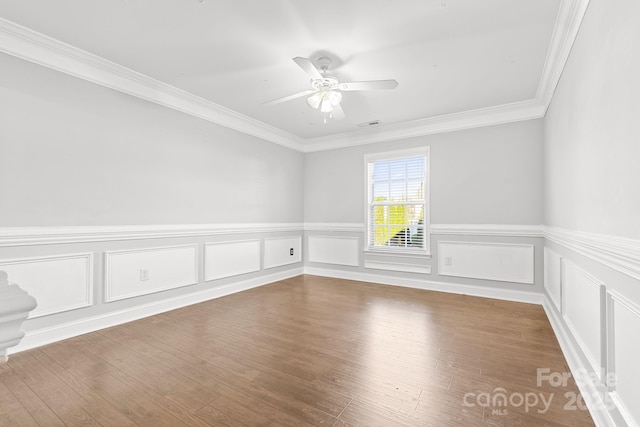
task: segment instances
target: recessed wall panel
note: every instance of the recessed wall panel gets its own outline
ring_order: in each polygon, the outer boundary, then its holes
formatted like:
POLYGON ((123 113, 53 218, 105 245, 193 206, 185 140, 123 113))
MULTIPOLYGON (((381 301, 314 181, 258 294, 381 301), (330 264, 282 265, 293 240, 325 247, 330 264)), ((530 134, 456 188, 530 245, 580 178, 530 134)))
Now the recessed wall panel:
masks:
POLYGON ((603 313, 601 291, 603 285, 593 277, 571 262, 562 259, 562 314, 574 337, 592 366, 593 371, 599 376, 602 368, 602 317, 603 313))
POLYGON ((631 425, 640 425, 640 406, 636 403, 640 402, 640 364, 637 357, 640 353, 640 342, 637 335, 640 330, 640 307, 619 295, 611 296, 612 303, 609 307, 612 307, 613 333, 609 340, 612 351, 613 361, 612 368, 615 380, 613 384, 616 400, 631 425))
POLYGON ((544 286, 552 300, 558 310, 561 310, 561 277, 562 279, 561 264, 562 258, 555 252, 545 247, 544 252, 544 286))
POLYGON ((197 283, 197 245, 152 248, 106 252, 105 300, 108 302, 157 292, 197 283))
POLYGON ((266 269, 301 262, 302 259, 301 254, 301 236, 295 236, 291 237, 286 237, 270 238, 264 239, 264 268, 266 269))
POLYGON ((18 285, 36 299, 38 305, 30 314, 29 318, 33 318, 90 306, 93 302, 93 255, 89 253, 9 260, 0 261, 0 269, 8 273, 9 281, 18 285))
POLYGON ((359 266, 359 237, 318 236, 308 236, 308 256, 309 262, 332 264, 351 266, 359 266))
POLYGON ((440 275, 530 284, 534 284, 534 246, 523 244, 511 244, 476 242, 445 242, 441 241, 438 245, 438 271, 440 275))
POLYGON ((207 281, 259 271, 260 269, 260 239, 242 241, 209 243, 205 244, 205 280, 207 281))

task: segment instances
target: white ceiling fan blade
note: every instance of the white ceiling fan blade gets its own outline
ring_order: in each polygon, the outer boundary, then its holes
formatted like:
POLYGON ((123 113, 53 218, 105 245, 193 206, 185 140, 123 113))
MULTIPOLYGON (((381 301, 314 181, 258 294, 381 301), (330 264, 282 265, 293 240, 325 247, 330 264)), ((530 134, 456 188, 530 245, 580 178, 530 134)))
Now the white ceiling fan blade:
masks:
POLYGON ((270 101, 266 102, 261 105, 266 106, 270 106, 278 104, 292 100, 298 98, 308 95, 312 94, 317 91, 316 90, 311 89, 300 92, 287 96, 270 101))
POLYGON ((335 106, 334 106, 332 111, 331 114, 331 118, 335 119, 336 120, 341 120, 345 118, 345 114, 340 104, 339 104, 335 106))
POLYGON ((296 57, 292 60, 310 76, 312 80, 321 80, 324 78, 320 72, 313 64, 308 58, 296 57))
POLYGON ((398 85, 398 81, 391 79, 389 80, 382 80, 368 81, 352 82, 340 83, 338 86, 339 89, 343 91, 351 91, 374 90, 382 90, 395 89, 398 85))

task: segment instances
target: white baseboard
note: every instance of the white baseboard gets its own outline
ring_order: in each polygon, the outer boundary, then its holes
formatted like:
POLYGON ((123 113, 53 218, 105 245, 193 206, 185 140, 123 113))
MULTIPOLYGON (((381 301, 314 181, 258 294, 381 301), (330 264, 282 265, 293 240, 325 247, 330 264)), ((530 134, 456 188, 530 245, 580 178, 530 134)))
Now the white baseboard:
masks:
MULTIPOLYGON (((545 311, 570 369, 574 376, 579 372, 591 372, 591 367, 584 363, 585 358, 581 349, 576 346, 571 338, 571 332, 565 325, 560 315, 555 308, 549 297, 545 295, 543 305, 545 311)), ((577 384, 583 397, 589 397, 584 399, 588 406, 589 411, 597 427, 615 427, 617 424, 610 411, 606 409, 607 405, 603 398, 608 392, 601 386, 599 387, 591 381, 577 381, 577 384)))
POLYGON ((366 273, 304 267, 300 267, 277 273, 263 276, 201 291, 178 296, 171 299, 144 304, 126 309, 93 316, 45 328, 29 331, 18 345, 9 349, 8 353, 13 354, 80 335, 165 312, 261 286, 277 281, 303 274, 307 274, 399 286, 491 298, 528 303, 541 304, 543 298, 541 294, 532 292, 490 288, 483 287, 379 275, 366 273))
MULTIPOLYGON (((13 354, 87 333, 213 299, 250 289, 303 274, 314 275, 367 282, 491 298, 542 305, 558 340, 562 351, 572 372, 588 371, 588 367, 583 362, 581 350, 575 346, 568 330, 547 296, 534 292, 492 288, 381 275, 367 273, 308 267, 299 267, 277 273, 263 276, 201 291, 178 296, 174 298, 141 305, 126 309, 90 317, 46 328, 27 332, 20 344, 9 349, 8 353, 13 354)), ((604 391, 591 382, 583 381, 578 383, 582 395, 597 398, 588 400, 590 413, 598 427, 612 427, 616 425, 613 415, 608 411, 602 397, 604 391)))
POLYGON ((144 304, 126 309, 89 317, 50 327, 27 332, 25 336, 18 345, 9 349, 8 353, 13 354, 80 335, 180 308, 190 305, 221 297, 268 284, 274 282, 303 274, 303 269, 299 267, 281 272, 232 283, 224 286, 216 287, 202 291, 181 295, 170 299, 144 304))
POLYGON ((304 267, 305 274, 329 277, 398 286, 460 294, 519 302, 538 304, 543 304, 543 294, 535 292, 469 285, 414 279, 396 276, 374 274, 358 272, 309 267, 304 267))

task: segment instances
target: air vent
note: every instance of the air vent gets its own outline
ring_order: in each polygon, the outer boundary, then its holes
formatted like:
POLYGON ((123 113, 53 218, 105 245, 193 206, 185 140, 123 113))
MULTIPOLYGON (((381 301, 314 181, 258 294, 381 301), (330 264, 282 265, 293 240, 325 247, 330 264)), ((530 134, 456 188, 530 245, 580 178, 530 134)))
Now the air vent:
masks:
POLYGON ((367 127, 379 125, 381 124, 381 121, 379 120, 375 120, 371 121, 365 122, 359 124, 358 126, 362 128, 367 127))

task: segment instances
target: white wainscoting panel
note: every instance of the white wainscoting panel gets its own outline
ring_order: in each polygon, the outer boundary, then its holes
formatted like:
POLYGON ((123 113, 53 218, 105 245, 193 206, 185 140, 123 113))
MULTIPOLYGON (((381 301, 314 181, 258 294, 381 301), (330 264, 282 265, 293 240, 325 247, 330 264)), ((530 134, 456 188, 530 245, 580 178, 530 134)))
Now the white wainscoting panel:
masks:
POLYGON ((555 252, 545 247, 544 250, 544 286, 550 296, 552 301, 558 310, 561 310, 561 306, 562 296, 561 291, 562 269, 562 257, 555 252))
POLYGON ((374 269, 391 271, 406 272, 424 274, 431 274, 431 267, 428 265, 423 265, 406 263, 386 261, 369 260, 365 260, 365 268, 370 269, 374 269))
POLYGON ((309 262, 343 265, 348 266, 359 266, 359 237, 318 236, 308 236, 308 258, 309 262))
POLYGON ((205 281, 209 281, 222 278, 259 271, 260 269, 260 239, 250 240, 222 242, 209 243, 205 244, 204 264, 205 270, 205 281))
POLYGON ((29 318, 33 318, 90 306, 93 304, 93 253, 82 253, 80 254, 58 255, 43 257, 6 260, 0 261, 0 269, 8 273, 9 281, 17 284, 37 300, 37 306, 30 314, 29 318))
POLYGON ((197 245, 174 246, 105 252, 105 301, 109 302, 157 292, 198 283, 197 266, 197 245))
POLYGON ((534 284, 534 246, 527 244, 511 244, 476 242, 452 242, 439 241, 438 246, 438 271, 440 275, 530 284, 534 284))
POLYGON ((608 295, 610 309, 609 313, 610 333, 608 337, 608 345, 610 352, 609 370, 615 375, 613 398, 629 425, 640 425, 640 387, 640 365, 638 356, 640 352, 640 343, 637 338, 640 330, 640 307, 621 295, 610 291, 608 295))
POLYGON ((585 271, 566 259, 562 259, 562 311, 563 317, 572 334, 578 343, 595 373, 600 377, 603 366, 602 354, 603 332, 602 324, 603 308, 602 293, 603 285, 585 271))
POLYGON ((301 262, 302 236, 293 236, 291 237, 265 238, 264 241, 264 268, 266 269, 301 262))

